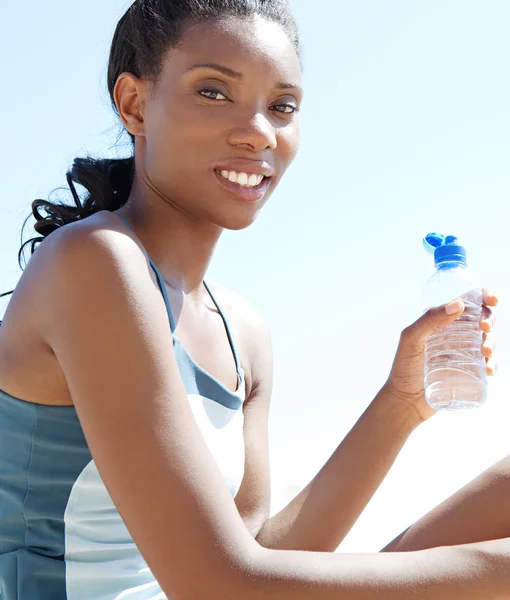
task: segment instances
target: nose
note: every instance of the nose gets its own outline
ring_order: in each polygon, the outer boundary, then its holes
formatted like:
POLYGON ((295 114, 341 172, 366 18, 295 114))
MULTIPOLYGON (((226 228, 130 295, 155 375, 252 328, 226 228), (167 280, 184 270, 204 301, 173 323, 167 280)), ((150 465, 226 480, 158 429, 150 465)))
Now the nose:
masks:
POLYGON ((232 146, 248 148, 256 152, 260 152, 269 149, 275 149, 277 145, 276 129, 264 114, 257 112, 243 119, 242 123, 238 123, 235 127, 231 128, 228 134, 228 141, 232 146))

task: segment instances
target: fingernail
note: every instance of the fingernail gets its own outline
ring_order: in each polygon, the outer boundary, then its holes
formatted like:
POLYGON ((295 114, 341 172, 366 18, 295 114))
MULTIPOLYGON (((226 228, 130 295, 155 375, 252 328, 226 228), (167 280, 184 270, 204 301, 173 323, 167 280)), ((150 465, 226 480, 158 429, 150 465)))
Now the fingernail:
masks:
POLYGON ((452 315, 462 310, 463 305, 462 301, 457 299, 458 300, 453 301, 446 305, 445 309, 445 313, 448 315, 452 315))

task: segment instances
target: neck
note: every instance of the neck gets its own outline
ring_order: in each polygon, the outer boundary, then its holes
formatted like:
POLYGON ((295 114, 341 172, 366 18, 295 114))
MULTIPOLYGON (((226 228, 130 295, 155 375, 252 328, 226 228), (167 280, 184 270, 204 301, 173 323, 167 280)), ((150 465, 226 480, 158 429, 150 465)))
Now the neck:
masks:
POLYGON ((203 281, 222 230, 218 227, 185 214, 171 203, 160 198, 142 199, 135 181, 131 194, 126 204, 116 212, 127 218, 135 230, 137 235, 156 265, 166 283, 175 289, 187 294, 202 294, 203 281))

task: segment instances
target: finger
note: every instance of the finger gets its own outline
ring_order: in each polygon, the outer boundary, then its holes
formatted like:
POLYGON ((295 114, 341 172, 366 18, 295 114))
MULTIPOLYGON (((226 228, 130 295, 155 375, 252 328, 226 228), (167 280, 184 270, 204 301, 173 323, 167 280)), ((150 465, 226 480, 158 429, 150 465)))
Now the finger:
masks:
POLYGON ((482 343, 486 342, 486 340, 489 342, 493 349, 495 351, 497 347, 497 341, 493 333, 492 332, 484 333, 486 332, 482 333, 482 343))
POLYGON ((429 309, 414 323, 402 332, 402 339, 413 345, 419 346, 423 345, 428 337, 435 331, 447 326, 458 318, 464 310, 464 302, 460 299, 456 299, 448 304, 435 307, 429 309))
POLYGON ((498 362, 492 358, 491 358, 487 360, 486 370, 487 374, 487 375, 492 376, 496 374, 498 370, 499 366, 498 362))
POLYGON ((495 315, 490 307, 484 306, 482 310, 481 318, 480 323, 480 327, 483 331, 488 332, 492 330, 495 324, 495 315))
POLYGON ((482 340, 482 345, 481 350, 483 355, 487 358, 491 358, 494 354, 495 350, 495 346, 494 337, 492 333, 483 333, 482 340))
POLYGON ((486 305, 491 306, 495 306, 497 305, 499 301, 499 297, 494 293, 490 290, 484 287, 483 292, 483 299, 484 297, 483 303, 486 305))

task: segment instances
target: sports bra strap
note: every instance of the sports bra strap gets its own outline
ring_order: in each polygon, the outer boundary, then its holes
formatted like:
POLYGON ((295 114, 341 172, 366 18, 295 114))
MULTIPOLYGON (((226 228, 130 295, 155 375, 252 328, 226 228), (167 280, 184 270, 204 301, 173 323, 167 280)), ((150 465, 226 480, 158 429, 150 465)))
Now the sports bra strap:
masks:
MULTIPOLYGON (((240 377, 241 368, 236 347, 230 326, 226 316, 207 283, 203 281, 204 286, 222 319, 225 327, 228 339, 234 358, 238 375, 240 377)), ((164 298, 169 318, 172 334, 175 330, 175 325, 167 292, 165 283, 158 269, 147 252, 144 247, 144 251, 157 277, 159 286, 164 298)), ((126 218, 119 214, 113 213, 122 220, 131 231, 136 234, 133 228, 126 218)))
MULTIPOLYGON (((142 245, 142 246, 151 266, 155 273, 157 278, 159 287, 162 293, 165 303, 170 323, 172 334, 175 330, 175 323, 172 312, 169 300, 168 295, 164 281, 159 271, 150 256, 142 245)), ((124 216, 116 213, 113 213, 123 221, 128 228, 136 234, 134 229, 124 216)))

